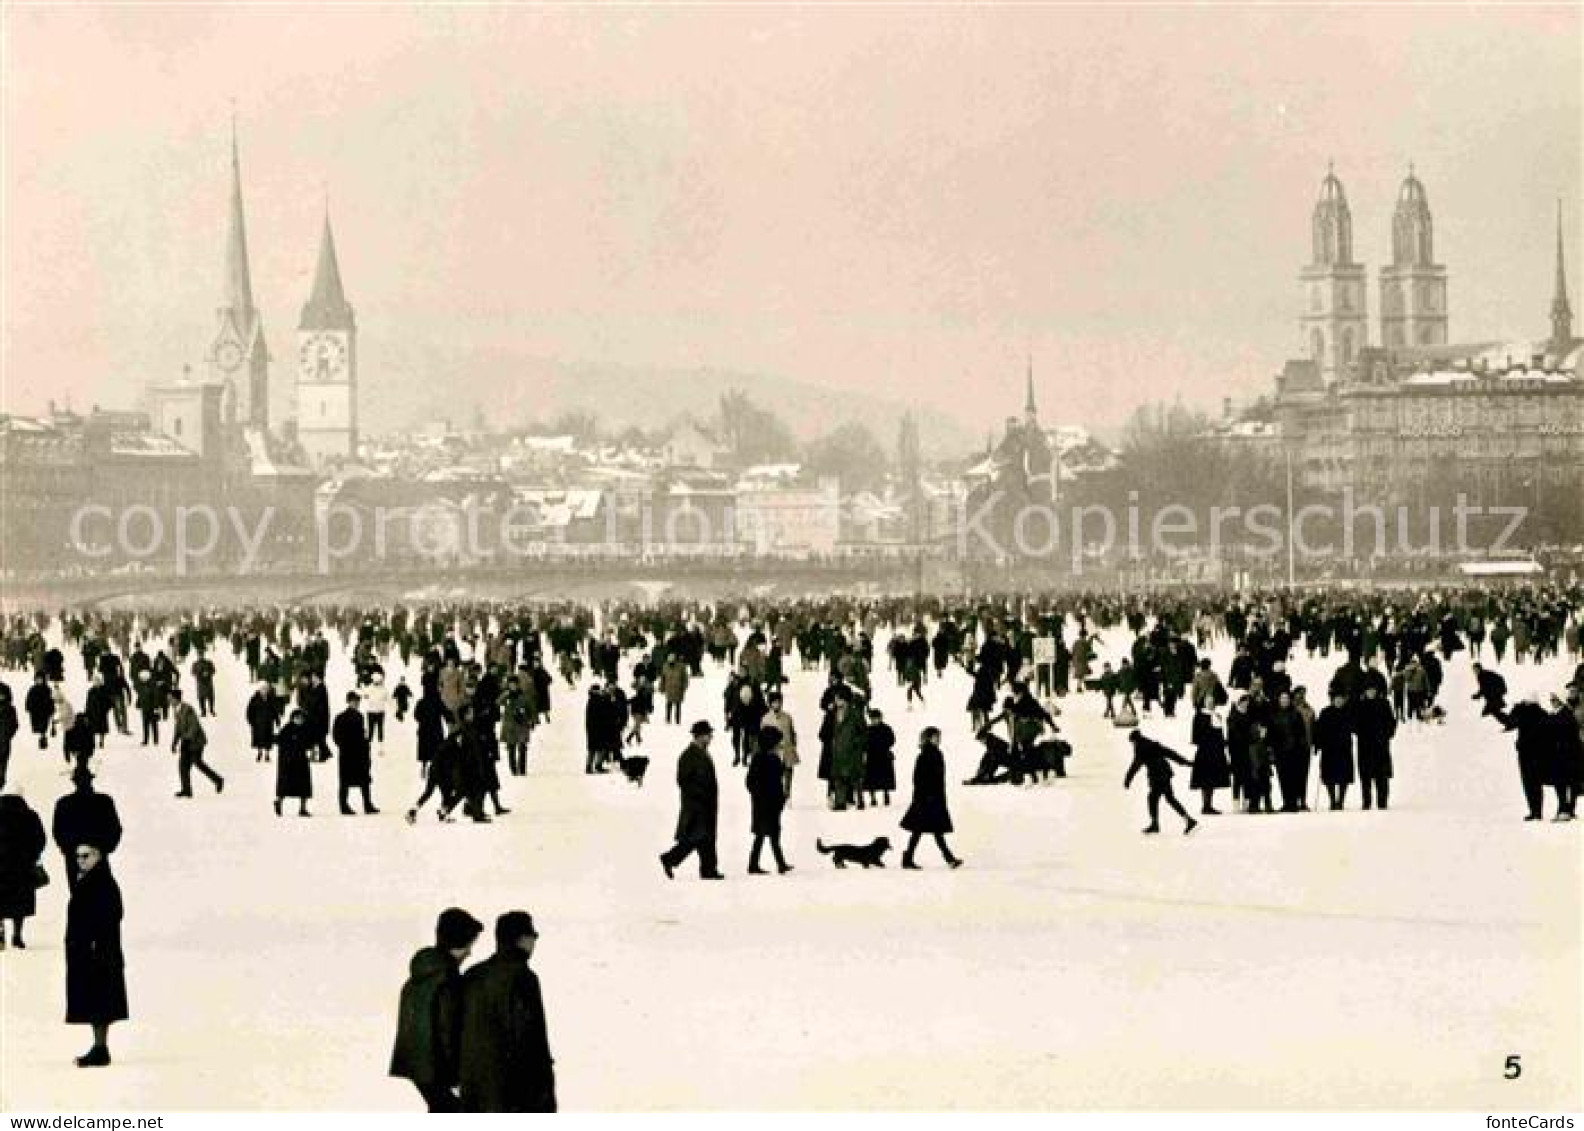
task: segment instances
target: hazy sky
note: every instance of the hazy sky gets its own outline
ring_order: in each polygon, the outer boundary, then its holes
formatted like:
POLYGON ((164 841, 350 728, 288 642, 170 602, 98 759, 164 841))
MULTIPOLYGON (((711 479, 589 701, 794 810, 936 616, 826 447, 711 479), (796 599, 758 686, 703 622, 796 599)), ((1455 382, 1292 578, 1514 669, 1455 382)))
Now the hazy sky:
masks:
POLYGON ((1453 339, 1544 335, 1552 285, 1556 198, 1564 201, 1574 305, 1581 322, 1581 8, 1571 5, 1519 9, 1027 8, 478 8, 6 8, 4 75, 4 406, 34 412, 48 399, 122 406, 205 351, 219 300, 231 99, 239 113, 253 282, 275 355, 285 360, 314 267, 324 181, 328 182, 343 275, 360 320, 364 400, 382 398, 381 352, 403 336, 460 348, 498 344, 567 362, 741 369, 872 391, 944 410, 980 435, 1020 404, 1023 358, 1032 347, 1044 418, 1108 425, 1139 400, 1180 395, 1206 404, 1259 390, 1298 347, 1296 273, 1309 254, 1309 211, 1330 158, 1353 205, 1356 254, 1370 267, 1372 328, 1396 189, 1412 159, 1434 209, 1437 258, 1448 265, 1453 339))

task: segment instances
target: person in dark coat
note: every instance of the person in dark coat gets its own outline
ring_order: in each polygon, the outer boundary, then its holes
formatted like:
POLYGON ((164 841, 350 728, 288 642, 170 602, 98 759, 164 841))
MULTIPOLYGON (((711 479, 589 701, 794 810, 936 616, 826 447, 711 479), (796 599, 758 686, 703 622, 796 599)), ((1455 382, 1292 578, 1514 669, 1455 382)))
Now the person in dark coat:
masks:
POLYGON ((1471 700, 1483 700, 1484 705, 1481 712, 1481 717, 1491 716, 1501 722, 1505 720, 1507 687, 1505 680, 1498 672, 1484 668, 1480 663, 1476 662, 1471 666, 1476 679, 1477 689, 1471 700))
POLYGON ((538 936, 530 914, 513 910, 499 917, 495 930, 497 953, 468 970, 463 978, 459 1073, 461 1108, 468 1112, 523 1112, 554 1113, 557 1109, 553 1060, 548 1043, 546 1019, 539 979, 529 966, 538 936))
POLYGON ((1145 771, 1149 787, 1148 804, 1150 823, 1143 831, 1147 836, 1159 833, 1158 814, 1160 800, 1164 801, 1185 820, 1184 835, 1192 834, 1198 824, 1182 807, 1175 797, 1171 785, 1173 774, 1170 763, 1174 762, 1192 768, 1192 763, 1162 744, 1146 737, 1137 729, 1128 734, 1135 755, 1124 779, 1124 789, 1129 788, 1133 779, 1141 769, 1145 771))
POLYGON ((1574 691, 1571 701, 1552 695, 1553 759, 1551 782, 1556 792, 1558 809, 1554 819, 1558 821, 1571 821, 1576 819, 1576 806, 1580 789, 1584 784, 1584 720, 1584 715, 1578 707, 1578 693, 1574 691))
POLYGON ((1219 815, 1212 802, 1215 790, 1228 786, 1232 779, 1225 734, 1203 699, 1198 699, 1192 725, 1192 740, 1195 752, 1190 780, 1190 788, 1200 791, 1202 798, 1202 815, 1219 815))
POLYGON ((1283 812, 1308 811, 1304 793, 1305 771, 1310 754, 1309 737, 1301 715, 1293 704, 1291 692, 1284 689, 1276 698, 1276 704, 1267 722, 1267 738, 1281 791, 1283 812))
POLYGON ((921 731, 919 751, 914 766, 910 804, 899 824, 911 835, 903 856, 902 868, 918 870, 915 854, 923 834, 932 835, 944 861, 953 869, 960 867, 963 861, 952 853, 945 837, 954 830, 947 803, 944 755, 940 748, 940 730, 932 726, 921 731))
POLYGON ((1346 694, 1340 686, 1333 689, 1331 703, 1320 712, 1314 724, 1314 744, 1319 754, 1319 768, 1321 780, 1327 791, 1331 810, 1343 810, 1349 785, 1355 781, 1352 716, 1346 694))
POLYGON ((10 688, 0 682, 0 789, 3 789, 6 781, 13 740, 19 729, 19 719, 13 702, 10 688))
POLYGON ((677 780, 680 796, 680 808, 674 846, 659 858, 667 878, 673 878, 675 869, 694 851, 698 851, 701 878, 711 880, 725 879, 718 867, 716 842, 718 826, 718 787, 714 764, 709 754, 709 745, 715 731, 709 722, 701 720, 691 727, 692 740, 678 760, 677 780))
POLYGON ((38 748, 42 750, 47 749, 51 723, 55 713, 55 700, 43 672, 35 674, 34 682, 24 699, 24 709, 29 718, 31 728, 38 740, 38 748))
POLYGON ((17 790, 0 796, 0 951, 6 948, 5 919, 12 922, 11 945, 25 950, 24 922, 37 911, 35 873, 48 842, 40 818, 17 790))
POLYGON ((63 758, 67 764, 86 765, 94 755, 97 748, 97 740, 92 723, 86 713, 78 713, 67 726, 62 737, 63 758))
POLYGON ((1507 714, 1505 730, 1516 731, 1516 750, 1522 786, 1528 810, 1525 821, 1543 820, 1544 787, 1553 777, 1555 734, 1551 717, 1538 702, 1526 700, 1515 704, 1507 714))
POLYGON ((1380 696, 1378 688, 1372 683, 1366 687, 1364 698, 1356 705, 1353 722, 1357 743, 1357 765, 1363 797, 1363 809, 1370 810, 1374 801, 1383 810, 1388 809, 1390 780, 1393 775, 1391 743, 1397 724, 1392 705, 1380 696))
POLYGON ((397 1031, 389 1071, 391 1076, 410 1080, 422 1096, 430 1113, 459 1112, 461 1108, 456 1092, 459 1076, 459 1050, 461 1035, 462 977, 461 968, 484 926, 464 909, 450 908, 441 913, 436 924, 434 945, 418 950, 410 960, 408 978, 400 993, 397 1031))
POLYGON ((74 792, 61 797, 57 802, 52 817, 51 836, 63 858, 68 887, 75 887, 79 874, 76 850, 84 844, 92 844, 105 856, 111 855, 119 845, 123 831, 114 800, 105 794, 95 792, 92 785, 94 774, 85 766, 78 766, 73 773, 74 792))
POLYGON ((189 798, 193 796, 191 789, 191 772, 195 767, 210 780, 218 794, 223 791, 224 779, 206 763, 203 756, 208 740, 197 713, 191 704, 183 702, 180 688, 171 688, 167 694, 175 706, 172 749, 180 752, 178 767, 180 788, 176 796, 180 798, 189 798))
POLYGON ((276 783, 273 807, 277 816, 282 815, 282 801, 288 798, 299 799, 299 816, 311 816, 307 803, 312 796, 311 743, 305 727, 305 713, 301 707, 293 709, 290 719, 273 738, 274 745, 280 750, 276 766, 276 783))
POLYGON ((751 798, 753 839, 748 870, 749 874, 768 874, 759 865, 763 844, 768 840, 779 872, 783 874, 792 869, 784 857, 780 841, 781 817, 786 801, 784 789, 784 766, 779 753, 782 735, 778 728, 764 725, 760 730, 746 778, 746 786, 751 798))
POLYGON ((108 1044, 108 1026, 129 1017, 120 930, 123 912, 122 895, 103 853, 97 845, 83 843, 75 851, 81 874, 68 902, 65 941, 66 977, 66 1024, 90 1024, 95 1044, 74 1062, 80 1067, 109 1066, 111 1059, 108 1044))
POLYGON ((876 805, 875 794, 883 795, 885 805, 889 806, 892 792, 896 790, 895 757, 895 731, 885 722, 880 708, 872 707, 868 711, 868 722, 865 738, 865 765, 863 786, 870 806, 876 805))
POLYGON ((251 745, 255 751, 256 761, 268 761, 276 739, 275 731, 278 711, 273 694, 267 684, 260 683, 246 705, 245 715, 249 728, 251 745))
POLYGON ((355 788, 360 791, 365 814, 376 814, 380 811, 373 805, 370 794, 371 780, 371 748, 364 718, 358 707, 360 697, 355 691, 346 694, 346 708, 335 720, 332 736, 337 746, 340 811, 343 815, 354 815, 349 803, 349 791, 355 788))

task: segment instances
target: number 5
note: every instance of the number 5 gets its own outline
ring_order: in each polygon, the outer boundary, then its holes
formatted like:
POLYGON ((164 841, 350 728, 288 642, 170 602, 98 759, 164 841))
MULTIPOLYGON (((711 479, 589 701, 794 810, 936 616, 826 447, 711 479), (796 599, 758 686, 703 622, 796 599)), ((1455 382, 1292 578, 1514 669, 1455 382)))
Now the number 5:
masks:
POLYGON ((1520 1060, 1520 1056, 1516 1055, 1511 1055, 1506 1059, 1505 1066, 1504 1078, 1510 1080, 1516 1079, 1520 1077, 1522 1073, 1520 1060))

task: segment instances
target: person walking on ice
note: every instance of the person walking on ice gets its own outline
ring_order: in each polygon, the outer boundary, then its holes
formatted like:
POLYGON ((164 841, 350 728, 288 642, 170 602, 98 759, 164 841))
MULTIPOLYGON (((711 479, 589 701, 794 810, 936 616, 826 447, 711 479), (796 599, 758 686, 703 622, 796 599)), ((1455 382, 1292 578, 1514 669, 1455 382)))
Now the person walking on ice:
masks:
POLYGON ((1136 730, 1129 733, 1135 757, 1124 778, 1124 788, 1130 788, 1132 781, 1140 770, 1145 770, 1149 787, 1148 804, 1150 823, 1142 832, 1148 836, 1160 832, 1158 820, 1159 804, 1163 799, 1185 822, 1184 835, 1192 834, 1198 824, 1184 809, 1174 796, 1171 784, 1173 773, 1170 763, 1175 762, 1192 769, 1191 762, 1162 744, 1146 737, 1136 730))

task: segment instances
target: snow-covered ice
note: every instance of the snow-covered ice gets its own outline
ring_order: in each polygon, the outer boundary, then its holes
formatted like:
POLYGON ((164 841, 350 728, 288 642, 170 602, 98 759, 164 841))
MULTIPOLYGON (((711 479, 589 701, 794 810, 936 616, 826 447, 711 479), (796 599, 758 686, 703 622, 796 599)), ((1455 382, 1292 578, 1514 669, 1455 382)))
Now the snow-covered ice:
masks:
MULTIPOLYGON (((419 788, 411 719, 395 728, 374 768, 378 816, 336 816, 334 763, 317 766, 312 820, 272 815, 274 766, 254 764, 242 718, 245 670, 225 653, 208 758, 228 780, 221 797, 197 779, 195 801, 175 801, 175 755, 111 735, 98 785, 116 797, 127 832, 113 863, 128 906, 124 932, 132 1020, 112 1029, 113 1068, 75 1069, 89 1032, 62 1024, 64 884, 54 847, 28 950, 0 956, 0 1105, 9 1110, 422 1110, 409 1084, 386 1077, 398 992, 411 952, 429 941, 436 912, 457 903, 486 921, 514 906, 531 910, 543 934, 533 961, 543 980, 562 1109, 1579 1109, 1581 1091, 1581 827, 1525 823, 1511 737, 1470 710, 1471 676, 1461 657, 1448 666, 1448 726, 1408 726, 1397 741, 1391 811, 1330 813, 1208 818, 1191 839, 1168 812, 1160 838, 1144 838, 1144 783, 1121 790, 1128 749, 1092 694, 1064 701, 1061 725, 1077 751, 1067 780, 1034 788, 960 786, 978 760, 963 710, 969 683, 960 668, 928 686, 929 710, 907 711, 882 658, 874 686, 899 736, 899 795, 889 809, 832 814, 814 772, 821 675, 788 663, 804 756, 785 821, 790 876, 747 877, 748 801, 723 732, 716 744, 725 884, 700 884, 692 860, 668 884, 657 865, 677 815, 673 770, 686 727, 652 726, 645 747, 655 760, 645 787, 583 774, 582 693, 556 683, 554 724, 535 733, 527 779, 504 779, 508 816, 487 827, 402 821, 419 788), (960 871, 948 872, 926 841, 917 872, 834 870, 813 841, 906 840, 899 828, 917 733, 928 721, 943 726, 960 871), (1504 1080, 1506 1058, 1517 1055, 1524 1074, 1504 1080)), ((47 825, 54 799, 68 788, 57 745, 45 757, 19 734, 11 766, 47 825)), ((1560 689, 1567 667, 1508 665, 1512 695, 1560 689)), ((719 721, 724 672, 707 664, 684 713, 719 721)), ((1144 729, 1189 754, 1187 709, 1175 720, 1145 719, 1144 729)), ((1296 681, 1320 691, 1335 661, 1298 659, 1296 681)), ((351 680, 339 653, 329 680, 334 705, 351 680)), ((70 698, 82 705, 81 662, 68 655, 70 698)), ((1178 796, 1197 813, 1182 772, 1178 796)))

